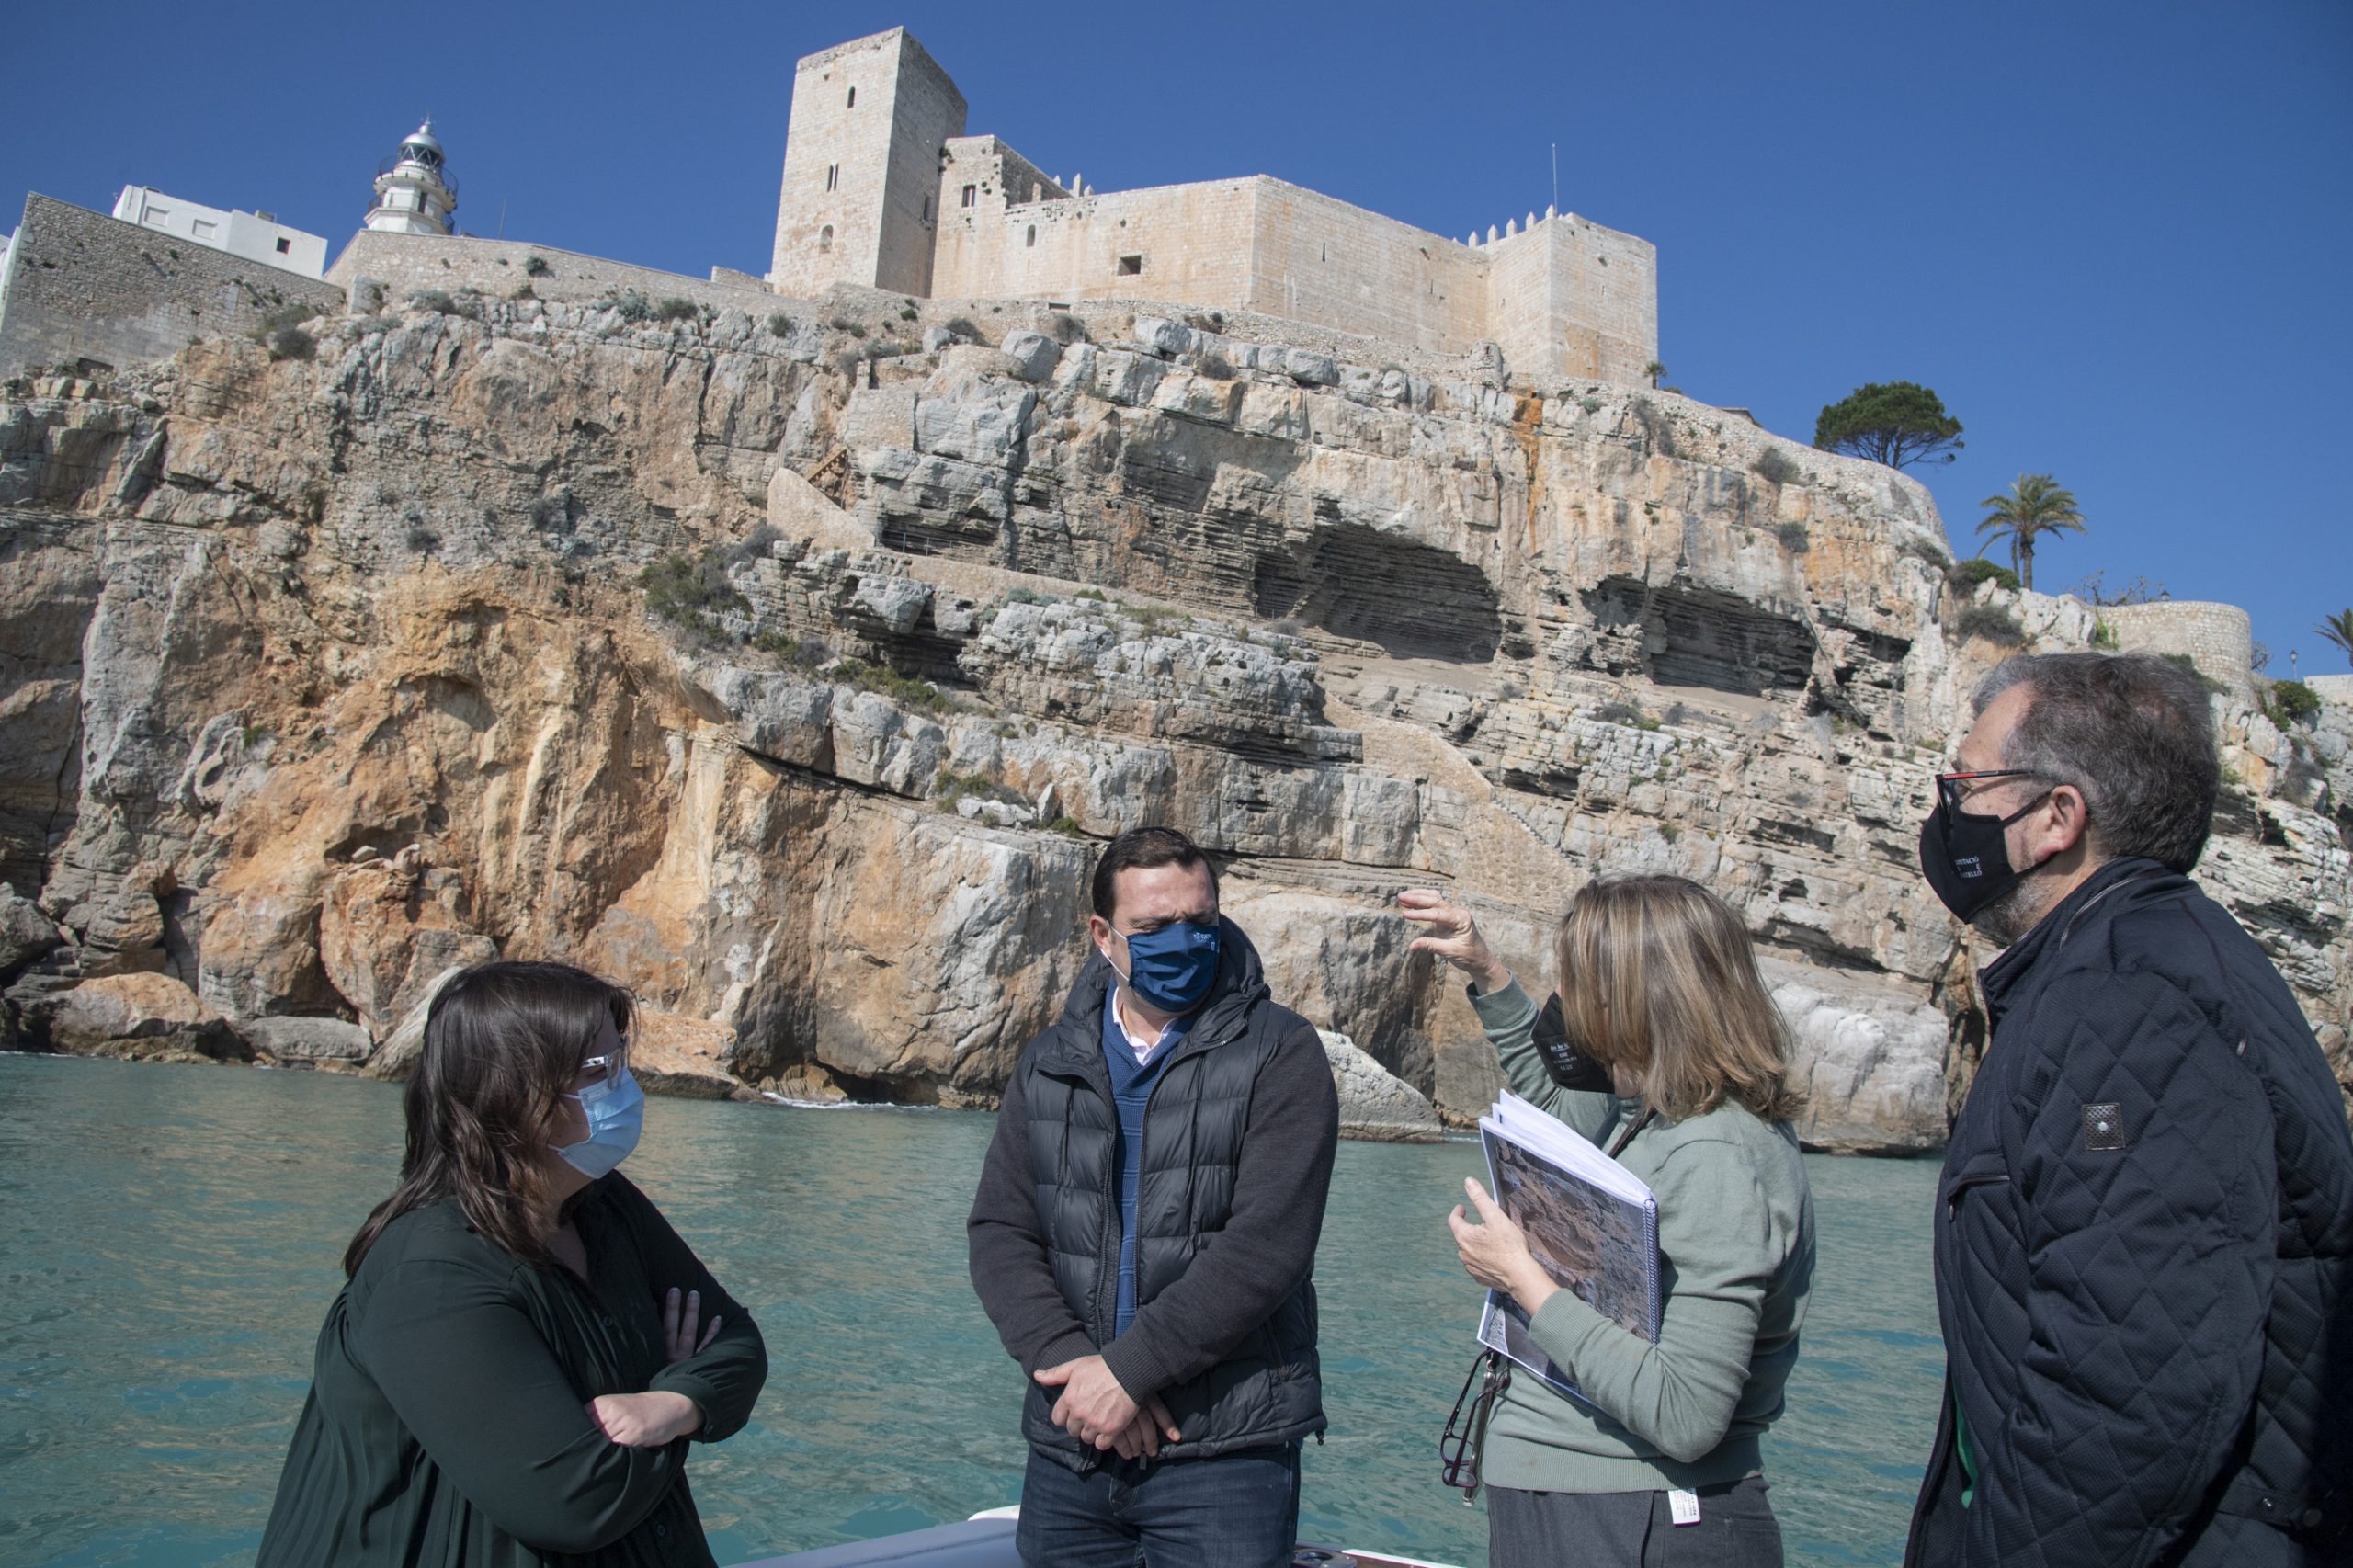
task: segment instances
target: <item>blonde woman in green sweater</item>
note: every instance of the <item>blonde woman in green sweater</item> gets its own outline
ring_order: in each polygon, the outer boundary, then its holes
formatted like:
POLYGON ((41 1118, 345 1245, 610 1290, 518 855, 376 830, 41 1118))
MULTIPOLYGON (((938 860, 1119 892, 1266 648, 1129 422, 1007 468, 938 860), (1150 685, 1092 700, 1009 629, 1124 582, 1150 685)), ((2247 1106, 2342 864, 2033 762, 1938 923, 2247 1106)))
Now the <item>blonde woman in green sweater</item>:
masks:
POLYGON ((1449 1221, 1472 1278, 1509 1294, 1530 1314, 1530 1336, 1591 1401, 1565 1398, 1529 1375, 1511 1380, 1492 1411, 1480 1460, 1495 1568, 1568 1562, 1745 1568, 1782 1562, 1779 1530, 1767 1498, 1759 1438, 1783 1409, 1783 1387, 1795 1358, 1815 1256, 1813 1208, 1791 1121, 1803 1101, 1790 1083, 1787 1031, 1761 981, 1747 931, 1720 899, 1685 878, 1645 876, 1592 881, 1575 898, 1554 943, 1563 1022, 1575 1051, 1608 1071, 1610 1093, 1562 1087, 1534 1041, 1539 1007, 1492 952, 1470 913, 1425 890, 1400 894, 1404 915, 1425 929, 1411 947, 1440 957, 1471 977, 1471 1000, 1515 1090, 1609 1153, 1655 1194, 1665 1301, 1655 1345, 1620 1327, 1543 1272, 1518 1228, 1475 1180, 1464 1184, 1476 1222, 1458 1206, 1449 1221))

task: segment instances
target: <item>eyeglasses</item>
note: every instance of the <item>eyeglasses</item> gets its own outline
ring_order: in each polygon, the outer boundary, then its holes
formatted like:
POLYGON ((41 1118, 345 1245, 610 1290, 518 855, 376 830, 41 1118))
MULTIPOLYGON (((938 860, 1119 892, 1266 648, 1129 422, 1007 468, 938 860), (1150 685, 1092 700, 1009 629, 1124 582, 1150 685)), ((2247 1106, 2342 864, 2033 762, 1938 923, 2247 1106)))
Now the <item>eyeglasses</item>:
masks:
POLYGON ((586 1057, 581 1062, 576 1082, 596 1082, 610 1085, 616 1082, 628 1066, 629 1048, 625 1040, 614 1051, 586 1057))
POLYGON ((1949 812, 1958 812, 1965 802, 1979 793, 1982 788, 1992 781, 2018 778, 2039 779, 2056 787, 2059 781, 2038 770, 2025 769, 1994 769, 1949 772, 1936 775, 1936 782, 1945 807, 1949 812))
POLYGON ((1510 1384, 1510 1363, 1502 1354, 1489 1349, 1473 1362, 1452 1409, 1438 1445, 1443 1484, 1463 1492, 1466 1506, 1473 1504, 1481 1484, 1480 1473, 1484 1436, 1495 1404, 1510 1384), (1474 1382, 1479 1388, 1474 1397, 1472 1391, 1474 1382))

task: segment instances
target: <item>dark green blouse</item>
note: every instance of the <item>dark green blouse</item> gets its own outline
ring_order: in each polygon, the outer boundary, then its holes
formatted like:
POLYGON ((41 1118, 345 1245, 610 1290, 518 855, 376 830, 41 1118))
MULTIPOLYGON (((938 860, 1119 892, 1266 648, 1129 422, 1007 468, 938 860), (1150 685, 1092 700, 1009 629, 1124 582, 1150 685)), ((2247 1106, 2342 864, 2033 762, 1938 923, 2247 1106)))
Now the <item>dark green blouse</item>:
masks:
POLYGON ((721 1441, 745 1426, 767 1374, 764 1343, 749 1314, 722 1289, 645 1196, 616 1172, 585 1190, 572 1212, 588 1259, 588 1285, 560 1266, 525 1263, 470 1229, 453 1200, 410 1212, 389 1224, 330 1309, 316 1348, 313 1388, 297 1425, 256 1568, 511 1568, 551 1563, 714 1568, 684 1471, 688 1441, 721 1441), (599 1394, 670 1390, 695 1400, 705 1418, 695 1437, 656 1449, 621 1447, 606 1438, 584 1407, 599 1394), (725 1320, 708 1349, 665 1366, 661 1298, 672 1287, 700 1290, 704 1312, 725 1320))

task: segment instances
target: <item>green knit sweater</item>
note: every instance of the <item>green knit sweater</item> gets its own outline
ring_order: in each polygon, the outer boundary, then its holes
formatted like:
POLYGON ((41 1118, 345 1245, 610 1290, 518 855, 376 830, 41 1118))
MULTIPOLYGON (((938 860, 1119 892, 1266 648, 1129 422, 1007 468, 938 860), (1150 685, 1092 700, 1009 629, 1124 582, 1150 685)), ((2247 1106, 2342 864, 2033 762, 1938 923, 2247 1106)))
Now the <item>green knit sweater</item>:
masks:
MULTIPOLYGON (((1656 1346, 1619 1327, 1569 1290, 1556 1291, 1532 1319, 1531 1337, 1594 1402, 1590 1406, 1560 1395, 1519 1368, 1490 1423, 1482 1468, 1485 1483, 1537 1492, 1623 1492, 1699 1487, 1760 1472, 1760 1437, 1784 1408, 1783 1386, 1796 1358, 1815 1256, 1812 1199, 1793 1131, 1787 1123, 1767 1124, 1737 1103, 1674 1124, 1654 1119, 1623 1149, 1619 1161, 1654 1192, 1666 1296, 1656 1346)), ((1537 1008, 1518 983, 1472 1000, 1515 1092, 1605 1148, 1639 1108, 1607 1095, 1564 1091, 1552 1082, 1532 1040, 1537 1008)))

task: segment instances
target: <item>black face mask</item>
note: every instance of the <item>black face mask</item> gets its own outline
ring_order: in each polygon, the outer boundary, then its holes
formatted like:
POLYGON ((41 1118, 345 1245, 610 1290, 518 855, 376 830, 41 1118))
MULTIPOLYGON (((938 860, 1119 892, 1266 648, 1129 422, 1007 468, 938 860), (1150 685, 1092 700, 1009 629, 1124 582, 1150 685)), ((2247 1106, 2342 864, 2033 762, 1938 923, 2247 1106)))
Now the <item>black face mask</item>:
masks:
MULTIPOLYGON (((1939 900, 1959 918, 1967 923, 1998 900, 2030 872, 2013 869, 2009 864, 2005 829, 2044 803, 2052 792, 2050 788, 2007 817, 1961 812, 1951 779, 1939 777, 1939 802, 1924 824, 1920 834, 1920 858, 1924 875, 1939 900)), ((2028 775, 2019 769, 1972 774, 1976 778, 2028 775)))

